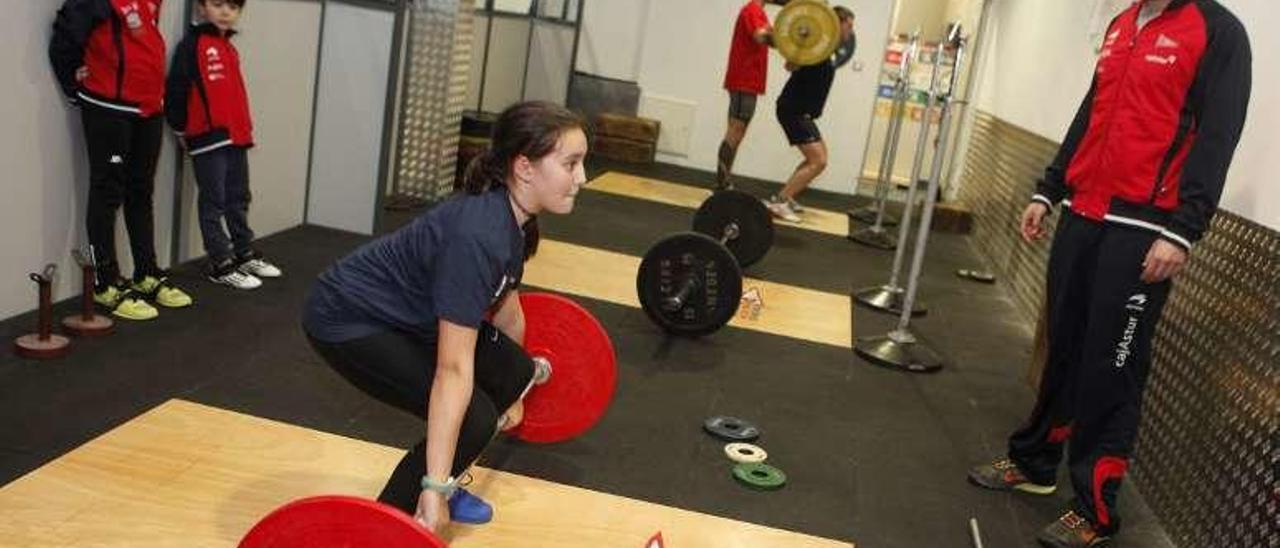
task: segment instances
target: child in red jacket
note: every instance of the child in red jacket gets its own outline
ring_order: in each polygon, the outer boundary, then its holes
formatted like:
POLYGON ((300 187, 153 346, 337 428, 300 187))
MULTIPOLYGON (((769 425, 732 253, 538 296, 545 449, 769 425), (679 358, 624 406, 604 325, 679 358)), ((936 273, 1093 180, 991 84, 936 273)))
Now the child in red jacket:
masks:
POLYGON ((175 50, 166 87, 165 109, 170 125, 180 134, 192 159, 198 191, 198 213, 203 242, 208 258, 207 276, 211 281, 241 289, 252 289, 261 286, 261 278, 274 278, 283 275, 280 269, 264 260, 252 246, 254 235, 248 224, 250 195, 247 150, 253 146, 252 123, 247 93, 240 67, 239 53, 230 41, 246 0, 197 0, 196 7, 204 22, 193 26, 175 50))
POLYGON ((89 160, 89 188, 86 215, 86 230, 96 264, 95 301, 111 310, 115 316, 133 320, 155 319, 159 311, 143 298, 148 297, 164 307, 185 307, 194 302, 188 294, 173 286, 158 266, 155 253, 152 198, 155 171, 163 135, 163 124, 160 114, 164 89, 164 65, 165 43, 158 27, 161 0, 65 0, 55 19, 49 50, 50 62, 63 93, 72 104, 80 107, 89 160), (121 278, 115 244, 115 226, 117 211, 123 206, 134 267, 132 284, 121 278))

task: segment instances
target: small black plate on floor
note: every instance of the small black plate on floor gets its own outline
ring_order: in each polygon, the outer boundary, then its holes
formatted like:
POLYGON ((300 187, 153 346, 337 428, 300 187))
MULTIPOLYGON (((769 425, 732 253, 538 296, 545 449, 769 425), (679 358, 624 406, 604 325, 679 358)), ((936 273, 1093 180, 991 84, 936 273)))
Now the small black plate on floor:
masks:
POLYGON ((996 277, 994 273, 987 271, 967 269, 960 269, 956 271, 956 276, 974 281, 991 284, 996 282, 996 277))
POLYGON ((756 440, 760 434, 759 428, 749 422, 738 418, 726 416, 714 416, 704 422, 704 430, 713 436, 724 441, 733 442, 748 442, 756 440))

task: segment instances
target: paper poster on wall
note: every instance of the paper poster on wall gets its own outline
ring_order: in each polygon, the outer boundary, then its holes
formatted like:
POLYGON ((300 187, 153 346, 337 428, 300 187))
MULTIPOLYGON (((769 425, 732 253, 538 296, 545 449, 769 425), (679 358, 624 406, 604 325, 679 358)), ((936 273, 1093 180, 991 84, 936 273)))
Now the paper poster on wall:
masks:
MULTIPOLYGON (((914 156, 911 152, 918 141, 919 134, 930 125, 940 123, 941 107, 928 109, 929 91, 935 59, 942 52, 938 78, 938 92, 947 93, 954 67, 955 53, 940 47, 938 43, 921 42, 912 60, 907 79, 906 105, 901 114, 903 122, 899 135, 899 152, 894 159, 890 177, 895 184, 904 185, 908 181, 914 156)), ((893 112, 894 96, 903 58, 909 46, 909 36, 901 35, 891 39, 886 45, 866 155, 863 163, 862 178, 870 180, 878 177, 893 112)), ((931 146, 925 151, 924 163, 931 161, 933 151, 931 146)))
MULTIPOLYGON (((920 105, 927 104, 929 84, 931 80, 934 60, 938 53, 939 48, 938 44, 925 42, 920 44, 911 64, 908 75, 909 89, 908 102, 920 105)), ((881 74, 881 81, 878 91, 878 101, 892 101, 896 80, 901 71, 902 59, 909 43, 908 36, 900 35, 891 39, 886 47, 881 74)), ((944 54, 939 76, 942 92, 948 83, 954 66, 954 54, 944 54)))

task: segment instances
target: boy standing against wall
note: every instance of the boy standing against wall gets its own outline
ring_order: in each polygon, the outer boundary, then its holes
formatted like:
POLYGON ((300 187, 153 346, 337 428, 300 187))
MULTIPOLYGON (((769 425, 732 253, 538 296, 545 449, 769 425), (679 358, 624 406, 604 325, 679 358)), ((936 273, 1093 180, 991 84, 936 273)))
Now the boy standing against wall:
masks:
POLYGON ((155 254, 152 198, 155 171, 163 133, 160 115, 163 100, 165 43, 158 27, 161 0, 65 0, 56 17, 49 49, 50 60, 63 93, 72 104, 80 107, 90 166, 90 181, 86 217, 87 233, 97 267, 95 301, 119 317, 140 321, 157 317, 159 311, 142 297, 148 297, 164 307, 184 307, 193 304, 190 296, 170 283, 166 274, 158 267, 155 254), (122 204, 135 269, 131 284, 121 278, 115 247, 115 218, 122 204))
POLYGON ((252 247, 254 235, 247 222, 250 197, 247 151, 253 144, 251 115, 237 50, 230 41, 246 0, 197 0, 196 9, 204 22, 193 26, 176 49, 166 87, 166 114, 171 125, 183 140, 191 157, 199 190, 198 209, 199 223, 208 260, 207 275, 211 281, 240 289, 252 289, 261 286, 261 279, 282 276, 281 270, 263 259, 252 247))

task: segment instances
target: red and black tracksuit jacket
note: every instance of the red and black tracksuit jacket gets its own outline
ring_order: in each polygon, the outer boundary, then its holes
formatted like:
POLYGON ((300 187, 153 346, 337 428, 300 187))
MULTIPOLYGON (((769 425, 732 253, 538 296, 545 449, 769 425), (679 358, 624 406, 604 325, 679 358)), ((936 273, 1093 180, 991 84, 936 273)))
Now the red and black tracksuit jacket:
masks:
POLYGON ((253 143, 252 122, 248 97, 241 70, 238 52, 231 42, 234 31, 224 33, 211 23, 195 25, 177 46, 172 61, 165 91, 165 111, 169 124, 185 139, 187 151, 193 156, 228 146, 251 147, 253 143))
POLYGON ((1244 124, 1251 86, 1251 52, 1246 33, 1239 20, 1214 0, 1174 0, 1167 9, 1140 29, 1137 21, 1143 2, 1137 2, 1112 21, 1105 38, 1091 86, 1054 161, 1049 165, 1033 199, 1051 206, 1064 199, 1074 213, 1090 219, 1128 225, 1158 232, 1161 237, 1188 249, 1203 235, 1220 199, 1226 175, 1244 124))
POLYGON ((158 26, 161 0, 66 0, 56 15, 49 52, 54 71, 64 95, 72 101, 146 117, 158 114, 162 109, 164 78, 165 43, 158 26))

